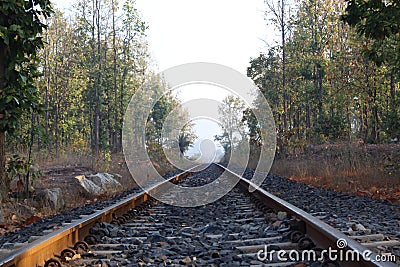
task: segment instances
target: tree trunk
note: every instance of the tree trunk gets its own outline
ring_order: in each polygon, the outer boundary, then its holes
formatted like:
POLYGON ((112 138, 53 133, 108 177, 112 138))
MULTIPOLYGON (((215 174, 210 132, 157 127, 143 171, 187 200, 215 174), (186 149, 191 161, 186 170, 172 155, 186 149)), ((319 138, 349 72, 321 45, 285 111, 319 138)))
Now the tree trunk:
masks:
MULTIPOLYGON (((60 129, 59 125, 60 119, 59 113, 60 109, 59 88, 59 82, 58 78, 60 73, 59 74, 58 60, 55 61, 54 72, 55 92, 55 149, 57 157, 59 153, 60 135, 60 129)), ((53 47, 54 50, 56 55, 60 54, 59 53, 59 42, 58 40, 54 42, 53 47)), ((60 34, 59 33, 57 28, 56 35, 60 34)))
POLYGON ((364 135, 363 140, 364 138, 364 143, 368 143, 368 135, 370 127, 369 116, 368 104, 365 104, 364 107, 364 135))
POLYGON ((395 82, 395 78, 393 73, 391 73, 390 78, 390 107, 393 111, 396 107, 396 91, 395 82))
POLYGON ((92 17, 93 21, 92 30, 92 43, 93 41, 92 52, 93 62, 96 72, 95 70, 93 85, 93 97, 94 101, 93 112, 93 148, 93 152, 96 158, 99 154, 100 130, 100 96, 101 76, 100 72, 101 70, 101 55, 100 32, 100 5, 99 0, 93 0, 93 13, 92 17), (97 30, 97 40, 96 38, 96 34, 95 30, 97 30))
MULTIPOLYGON (((50 69, 49 62, 49 50, 45 48, 44 53, 44 78, 46 82, 45 89, 45 105, 46 109, 45 114, 45 121, 46 119, 45 126, 45 133, 48 138, 49 136, 50 121, 49 110, 49 105, 50 107, 49 100, 50 79, 50 74, 49 67, 50 69)), ((48 152, 51 152, 51 142, 49 141, 47 142, 48 152)), ((46 42, 49 43, 49 37, 47 32, 46 35, 46 42)))
MULTIPOLYGON (((5 166, 6 165, 5 144, 5 131, 2 129, 0 129, 0 202, 2 202, 8 198, 9 184, 5 166)), ((1 90, 6 87, 6 80, 5 76, 6 64, 6 47, 0 46, 0 90, 1 90)), ((4 114, 0 114, 0 120, 5 119, 3 118, 4 114)))
POLYGON ((6 163, 5 146, 5 133, 4 131, 0 131, 0 202, 2 202, 7 199, 8 194, 9 184, 5 167, 6 163))
MULTIPOLYGON (((124 110, 124 92, 125 87, 124 87, 127 74, 128 74, 128 71, 126 67, 125 67, 123 71, 123 72, 120 85, 119 106, 119 125, 118 144, 119 147, 122 151, 123 135, 123 130, 124 110)), ((124 55, 124 61, 126 61, 126 55, 124 55)))
MULTIPOLYGON (((283 137, 282 137, 284 140, 283 144, 287 143, 289 137, 288 134, 288 93, 286 87, 286 34, 285 11, 285 1, 284 0, 280 1, 280 12, 281 10, 280 16, 280 20, 279 24, 280 24, 281 35, 282 57, 281 61, 282 67, 282 82, 283 102, 283 137)), ((286 152, 286 147, 287 146, 283 145, 281 149, 281 153, 285 158, 286 152)))
POLYGON ((113 38, 112 42, 113 50, 113 80, 114 102, 114 129, 112 129, 112 134, 113 152, 115 153, 121 150, 117 142, 117 135, 119 126, 118 121, 118 100, 117 79, 117 57, 116 36, 116 32, 115 11, 115 2, 116 1, 112 0, 112 26, 113 38))
POLYGON ((373 108, 372 106, 373 116, 374 125, 373 132, 373 139, 374 143, 380 143, 380 135, 379 130, 380 132, 379 125, 379 119, 377 103, 377 95, 376 84, 374 85, 373 96, 373 108))
POLYGON ((100 129, 101 117, 100 119, 101 113, 100 115, 101 91, 102 82, 101 75, 102 67, 101 44, 101 38, 100 15, 100 11, 101 5, 100 0, 96 0, 96 7, 95 12, 97 15, 96 19, 97 37, 97 50, 98 64, 97 81, 97 85, 95 88, 96 92, 95 117, 95 152, 96 158, 99 154, 100 150, 100 129))
POLYGON ((266 1, 268 8, 275 18, 274 20, 279 28, 281 35, 281 46, 282 52, 281 59, 281 63, 280 70, 281 68, 282 96, 282 104, 283 110, 282 115, 283 125, 279 127, 282 131, 283 137, 285 139, 287 134, 288 128, 288 91, 286 87, 287 80, 286 69, 286 31, 287 27, 286 18, 286 4, 285 0, 281 0, 277 2, 277 5, 275 5, 275 1, 266 1))
POLYGON ((285 27, 286 29, 285 16, 285 1, 283 0, 281 2, 281 19, 280 23, 281 29, 281 34, 282 56, 282 78, 283 98, 283 102, 284 112, 283 116, 284 124, 284 134, 286 135, 288 128, 288 122, 287 118, 288 114, 287 115, 288 109, 288 94, 286 88, 286 42, 285 44, 286 38, 286 34, 285 27))

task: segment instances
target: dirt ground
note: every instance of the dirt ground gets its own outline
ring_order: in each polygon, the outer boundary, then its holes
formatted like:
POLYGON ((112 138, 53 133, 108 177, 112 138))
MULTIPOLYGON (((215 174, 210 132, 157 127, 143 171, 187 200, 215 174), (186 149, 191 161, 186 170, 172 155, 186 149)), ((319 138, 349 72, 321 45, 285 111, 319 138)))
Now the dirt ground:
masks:
POLYGON ((89 196, 86 192, 82 187, 79 182, 75 177, 81 175, 87 175, 94 174, 94 171, 86 167, 78 167, 70 166, 66 167, 58 166, 53 167, 45 167, 42 169, 44 176, 37 182, 35 187, 38 189, 51 188, 61 188, 66 205, 66 209, 68 209, 83 204, 89 196))
MULTIPOLYGON (((95 197, 91 195, 83 188, 75 177, 77 176, 94 174, 95 172, 89 168, 80 166, 45 166, 41 168, 43 176, 35 181, 34 187, 36 192, 48 188, 60 188, 62 196, 65 202, 65 208, 66 210, 70 209, 107 198, 107 195, 103 195, 95 197)), ((49 207, 34 207, 32 199, 28 199, 11 198, 11 200, 1 206, 3 222, 0 222, 0 236, 8 232, 17 230, 41 219, 55 214, 59 212, 49 207)), ((11 188, 15 191, 17 188, 11 188)))
MULTIPOLYGON (((272 172, 292 180, 296 180, 309 185, 358 195, 387 200, 393 203, 400 204, 400 144, 381 145, 345 144, 325 145, 312 147, 307 153, 294 154, 285 159, 276 159, 273 167, 272 172)), ((36 190, 48 188, 60 188, 66 204, 65 209, 69 209, 89 203, 99 201, 108 197, 107 195, 93 197, 85 191, 75 177, 81 175, 88 175, 96 173, 91 168, 75 165, 59 166, 41 166, 43 176, 35 181, 36 190)), ((16 230, 39 220, 45 217, 53 215, 57 212, 48 207, 32 207, 32 201, 15 198, 1 206, 0 223, 0 236, 8 232, 16 230)), ((125 190, 135 186, 124 163, 117 163, 115 169, 110 169, 109 173, 121 173, 123 177, 121 182, 125 190)), ((145 174, 147 166, 145 164, 142 168, 145 174)))
MULTIPOLYGON (((34 186, 35 192, 45 189, 60 188, 65 202, 65 206, 64 211, 87 204, 93 203, 104 200, 119 192, 118 191, 110 192, 100 195, 94 196, 90 194, 81 186, 79 181, 74 177, 83 175, 88 176, 100 172, 115 174, 114 177, 123 187, 119 191, 123 191, 128 190, 136 186, 136 185, 124 161, 123 155, 115 155, 111 162, 105 162, 100 161, 95 164, 87 162, 86 166, 93 166, 91 167, 85 167, 81 157, 68 157, 68 161, 59 160, 48 162, 40 161, 42 176, 34 181, 34 186)), ((12 232, 44 218, 58 213, 59 212, 47 206, 35 207, 35 201, 28 199, 11 198, 8 202, 0 205, 0 237, 6 233, 12 232)), ((149 162, 141 161, 136 162, 137 175, 146 175, 149 162)), ((11 189, 15 194, 18 189, 18 185, 14 182, 11 189)))

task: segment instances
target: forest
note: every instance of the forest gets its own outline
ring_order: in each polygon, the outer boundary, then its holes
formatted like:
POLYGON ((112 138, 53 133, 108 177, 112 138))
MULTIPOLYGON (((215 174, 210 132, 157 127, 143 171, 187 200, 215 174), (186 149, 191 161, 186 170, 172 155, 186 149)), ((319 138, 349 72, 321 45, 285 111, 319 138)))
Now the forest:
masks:
POLYGON ((400 133, 398 97, 397 93, 400 74, 399 64, 399 3, 395 1, 350 1, 316 1, 299 1, 296 7, 296 16, 290 16, 293 7, 283 1, 267 1, 267 8, 272 15, 271 19, 282 36, 279 44, 257 58, 251 60, 248 74, 263 91, 272 107, 280 136, 280 149, 289 150, 296 146, 304 146, 310 143, 318 143, 337 140, 361 140, 365 143, 380 143, 398 139, 400 133))
MULTIPOLYGON (((152 68, 153 60, 149 55, 146 34, 148 28, 133 0, 78 0, 73 3, 72 14, 66 14, 53 8, 50 1, 1 0, 0 17, 0 161, 1 200, 6 200, 11 180, 17 177, 27 177, 24 185, 27 192, 30 177, 35 174, 34 165, 67 155, 78 159, 89 155, 92 160, 110 163, 122 153, 122 133, 124 113, 131 97, 144 83, 152 83, 150 94, 156 94, 165 84, 152 68)), ((248 75, 262 91, 273 111, 278 137, 277 158, 285 159, 295 154, 307 152, 311 147, 324 144, 361 142, 365 144, 394 144, 400 139, 400 115, 398 91, 400 82, 400 3, 396 0, 387 1, 339 0, 265 0, 266 23, 272 23, 280 36, 279 41, 258 57, 249 59, 248 75)), ((158 102, 148 120, 146 135, 147 148, 156 158, 161 158, 163 142, 161 135, 162 124, 169 112, 180 104, 170 94, 158 102)), ((248 138, 256 147, 261 145, 258 124, 248 110, 243 117, 249 133, 248 138)), ((179 138, 183 152, 189 147, 194 136, 189 126, 179 138)), ((400 161, 391 164, 393 173, 399 169, 400 161)))

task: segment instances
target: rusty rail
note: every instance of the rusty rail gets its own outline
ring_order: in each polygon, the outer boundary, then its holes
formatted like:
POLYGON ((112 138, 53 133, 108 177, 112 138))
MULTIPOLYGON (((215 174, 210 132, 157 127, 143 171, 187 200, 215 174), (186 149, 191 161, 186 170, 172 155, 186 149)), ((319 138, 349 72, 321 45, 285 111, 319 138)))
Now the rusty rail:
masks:
MULTIPOLYGON (((89 230, 98 222, 111 222, 114 218, 122 215, 149 199, 149 192, 154 193, 163 190, 168 183, 176 181, 186 176, 197 167, 191 169, 168 179, 163 182, 151 187, 144 192, 138 193, 102 210, 96 212, 72 223, 54 232, 44 236, 28 245, 20 249, 14 251, 6 257, 0 260, 0 267, 25 267, 44 266, 47 260, 54 258, 55 255, 64 249, 72 246, 89 234, 89 230)), ((395 264, 387 263, 374 262, 366 260, 361 256, 368 249, 337 230, 311 215, 287 202, 269 193, 246 179, 218 164, 217 165, 229 173, 239 178, 239 186, 245 189, 256 188, 253 194, 268 206, 278 211, 285 211, 288 215, 293 216, 304 224, 305 233, 322 248, 331 248, 340 250, 336 247, 338 239, 342 239, 347 242, 347 246, 342 249, 344 254, 348 251, 353 251, 359 255, 360 261, 350 261, 340 263, 344 266, 391 267, 397 266, 395 264)), ((375 258, 376 254, 372 253, 368 257, 375 258)))
POLYGON ((81 219, 73 222, 56 231, 42 237, 28 245, 14 251, 3 259, 0 259, 0 267, 26 267, 45 266, 47 261, 53 258, 64 249, 71 247, 79 241, 81 241, 89 234, 89 230, 98 222, 111 222, 114 218, 119 217, 139 205, 148 200, 149 196, 149 192, 154 193, 159 191, 170 182, 174 182, 188 175, 195 167, 187 171, 183 172, 149 188, 142 192, 138 193, 102 210, 97 211, 93 214, 85 216, 81 219))
MULTIPOLYGON (((301 209, 281 199, 259 187, 253 183, 221 165, 216 164, 221 168, 240 179, 238 184, 248 191, 251 188, 256 190, 251 194, 253 194, 268 206, 278 211, 283 211, 299 220, 303 222, 305 227, 305 232, 316 244, 325 249, 330 248, 338 250, 337 254, 344 253, 341 255, 346 255, 346 252, 350 250, 349 255, 354 252, 358 255, 359 261, 353 261, 341 262, 343 266, 347 266, 351 267, 355 266, 378 267, 394 267, 398 265, 387 262, 375 262, 364 259, 363 255, 368 249, 341 232, 301 209), (341 239, 347 241, 347 246, 340 250, 337 246, 337 241, 341 239)), ((377 254, 371 252, 368 256, 371 259, 376 259, 377 254)))

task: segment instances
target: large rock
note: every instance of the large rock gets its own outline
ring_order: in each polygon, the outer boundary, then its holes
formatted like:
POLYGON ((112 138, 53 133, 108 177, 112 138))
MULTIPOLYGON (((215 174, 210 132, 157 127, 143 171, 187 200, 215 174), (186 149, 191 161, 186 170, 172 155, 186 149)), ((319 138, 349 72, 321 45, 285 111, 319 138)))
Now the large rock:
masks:
POLYGON ((52 188, 48 189, 44 189, 37 192, 36 198, 39 205, 39 206, 44 207, 49 207, 54 210, 57 211, 61 210, 65 208, 65 202, 62 194, 62 190, 59 188, 52 188))
POLYGON ((98 186, 90 180, 85 177, 84 175, 80 175, 75 177, 80 183, 83 188, 89 193, 93 195, 99 195, 105 192, 104 191, 101 187, 98 186))
POLYGON ((122 185, 116 180, 115 181, 114 176, 108 173, 99 173, 92 175, 88 176, 88 180, 89 179, 98 186, 100 187, 107 192, 115 192, 121 189, 122 189, 122 185))
POLYGON ((113 175, 106 173, 98 173, 96 174, 87 176, 87 177, 83 175, 77 176, 74 178, 78 179, 81 185, 85 190, 91 194, 96 195, 100 195, 107 192, 107 193, 114 192, 118 191, 118 190, 122 189, 122 185, 116 180, 115 180, 113 175))

